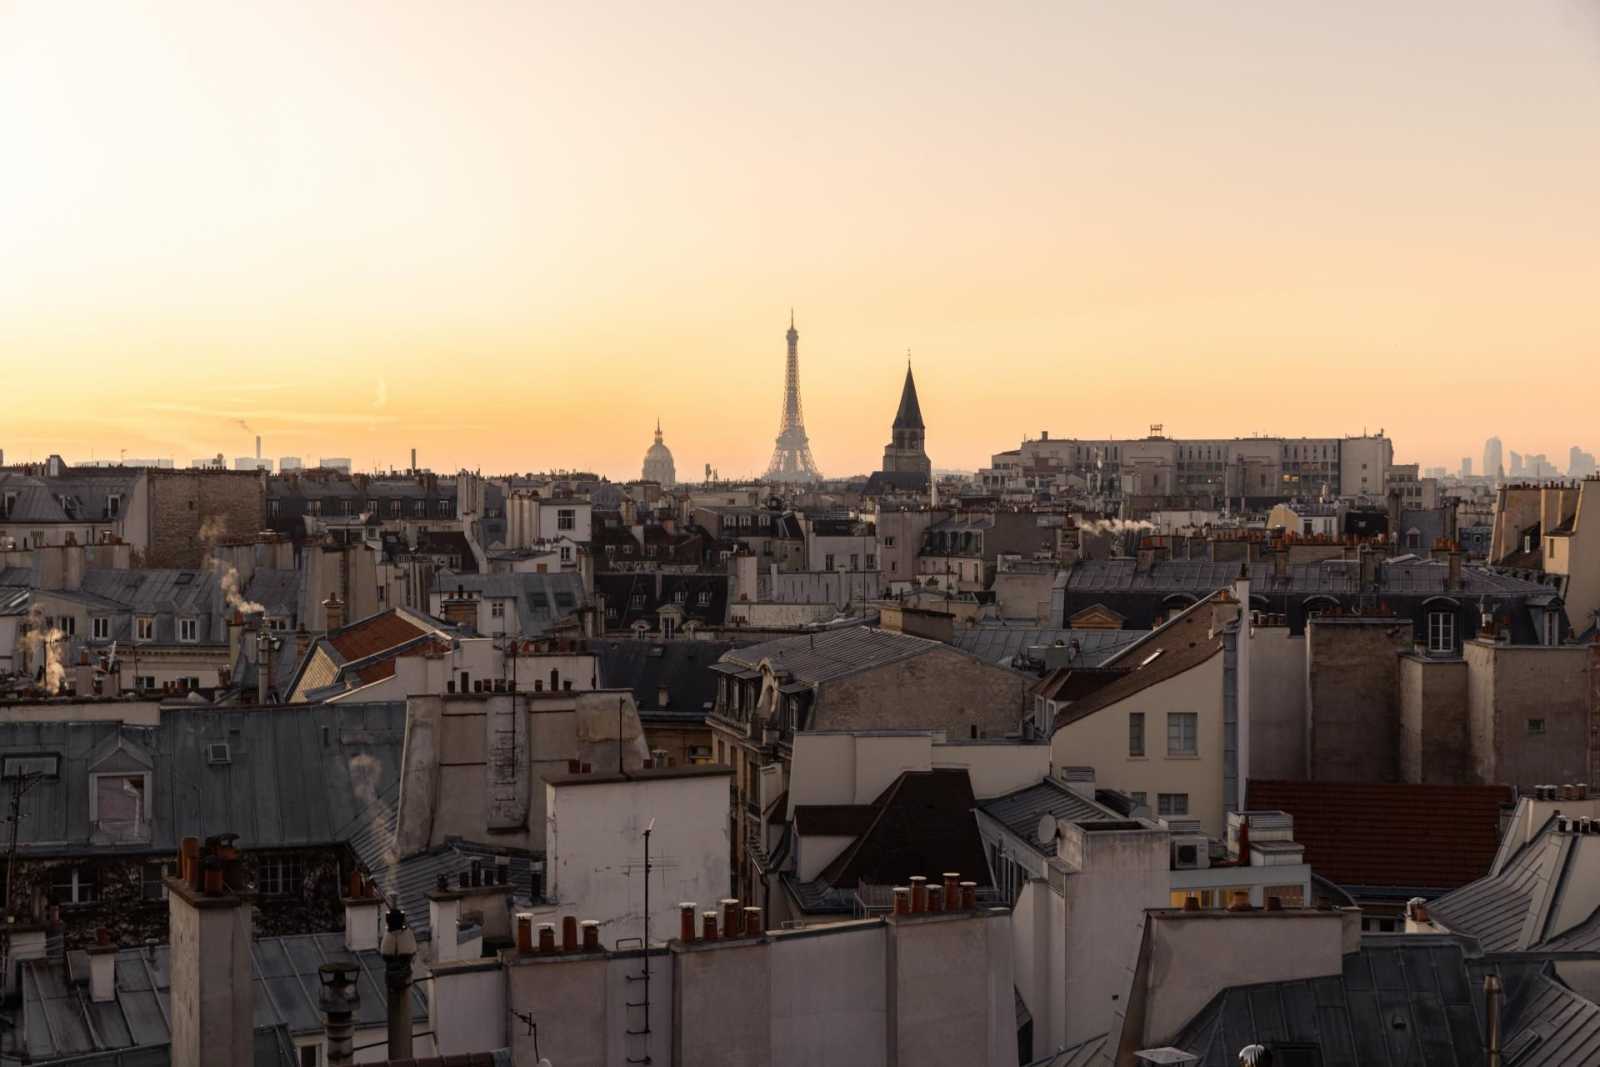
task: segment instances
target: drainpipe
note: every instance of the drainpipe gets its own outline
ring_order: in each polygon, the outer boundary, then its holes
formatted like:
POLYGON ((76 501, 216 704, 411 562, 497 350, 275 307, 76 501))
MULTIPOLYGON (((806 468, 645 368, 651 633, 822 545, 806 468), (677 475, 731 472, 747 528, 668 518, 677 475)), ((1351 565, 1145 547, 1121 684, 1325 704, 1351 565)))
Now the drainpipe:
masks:
POLYGON ((1501 1047, 1501 1007, 1500 998, 1503 988, 1501 980, 1497 975, 1491 973, 1485 976, 1484 983, 1486 1028, 1487 1032, 1487 1067, 1501 1067, 1502 1062, 1501 1047))

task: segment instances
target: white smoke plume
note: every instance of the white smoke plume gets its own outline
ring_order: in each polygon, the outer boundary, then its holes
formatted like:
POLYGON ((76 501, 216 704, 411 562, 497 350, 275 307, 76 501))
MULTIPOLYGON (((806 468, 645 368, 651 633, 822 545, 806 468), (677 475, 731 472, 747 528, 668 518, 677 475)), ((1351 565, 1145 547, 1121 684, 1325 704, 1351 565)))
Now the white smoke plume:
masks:
POLYGON ((65 679, 65 665, 62 660, 61 645, 67 636, 58 627, 47 626, 42 608, 36 604, 29 612, 29 628, 25 641, 31 664, 38 665, 42 659, 44 670, 42 684, 47 695, 56 695, 62 690, 65 679))
POLYGON ((1104 519, 1078 523, 1081 529, 1097 532, 1112 532, 1119 533, 1126 532, 1155 531, 1155 527, 1152 523, 1142 520, 1104 519))
MULTIPOLYGON (((384 850, 382 860, 386 868, 386 876, 381 881, 384 886, 394 885, 394 874, 398 860, 384 815, 384 808, 380 801, 378 790, 382 775, 382 765, 375 757, 361 753, 350 760, 349 769, 354 791, 361 808, 369 814, 373 839, 382 844, 384 850)), ((374 871, 375 879, 378 872, 374 871)))
POLYGON ((240 590, 240 580, 237 568, 230 564, 221 564, 213 558, 208 562, 223 569, 219 582, 227 607, 242 614, 258 613, 265 614, 264 605, 245 599, 240 590))

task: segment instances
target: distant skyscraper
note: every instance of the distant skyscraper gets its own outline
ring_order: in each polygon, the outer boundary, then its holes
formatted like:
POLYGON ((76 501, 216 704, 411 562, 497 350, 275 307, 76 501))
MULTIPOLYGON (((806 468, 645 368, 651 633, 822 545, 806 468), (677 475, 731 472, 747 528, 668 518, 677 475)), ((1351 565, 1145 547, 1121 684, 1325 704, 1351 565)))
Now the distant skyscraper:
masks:
POLYGON ((772 457, 765 475, 766 480, 784 482, 817 482, 822 477, 810 452, 808 438, 804 427, 799 385, 798 356, 798 336, 791 309, 791 320, 787 335, 787 357, 784 399, 779 432, 772 457))
POLYGON ((1460 462, 1460 476, 1463 480, 1472 478, 1472 468, 1473 462, 1471 457, 1463 457, 1460 462))
POLYGON ((1482 473, 1487 477, 1492 478, 1500 477, 1504 475, 1502 441, 1496 436, 1491 436, 1486 442, 1484 449, 1482 473))
POLYGON ((654 437, 654 442, 647 451, 642 466, 642 478, 646 481, 654 481, 666 488, 675 485, 675 463, 671 452, 664 444, 659 418, 654 437))
POLYGON ((1523 458, 1521 454, 1512 449, 1509 454, 1510 464, 1509 463, 1508 476, 1515 477, 1521 476, 1524 472, 1523 458))
POLYGON ((1569 451, 1569 462, 1567 474, 1570 478, 1585 478, 1595 475, 1597 467, 1596 457, 1592 453, 1582 450, 1579 446, 1573 445, 1569 451))

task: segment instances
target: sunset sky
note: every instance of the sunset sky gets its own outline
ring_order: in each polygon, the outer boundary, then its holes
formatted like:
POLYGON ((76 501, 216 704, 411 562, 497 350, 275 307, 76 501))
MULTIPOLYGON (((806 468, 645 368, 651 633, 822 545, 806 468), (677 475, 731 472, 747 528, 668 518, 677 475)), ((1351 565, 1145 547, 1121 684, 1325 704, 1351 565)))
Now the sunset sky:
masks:
POLYGON ((1570 444, 1600 451, 1600 9, 1590 0, 979 4, 116 3, 0 2, 0 443, 7 458, 248 455, 259 431, 267 455, 352 456, 359 467, 404 466, 410 446, 435 470, 577 467, 634 478, 658 415, 683 477, 710 463, 730 477, 763 470, 778 426, 788 308, 797 309, 807 428, 825 474, 867 472, 878 466, 910 348, 936 467, 973 469, 1026 434, 1140 436, 1157 421, 1175 436, 1389 432, 1400 459, 1453 467, 1492 434, 1564 466, 1570 444))

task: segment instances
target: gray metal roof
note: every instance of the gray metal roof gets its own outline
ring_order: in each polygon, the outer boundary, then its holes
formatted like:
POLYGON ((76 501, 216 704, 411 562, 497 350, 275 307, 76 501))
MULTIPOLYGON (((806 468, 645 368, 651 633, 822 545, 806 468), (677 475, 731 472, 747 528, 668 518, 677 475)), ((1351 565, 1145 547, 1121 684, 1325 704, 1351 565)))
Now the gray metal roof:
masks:
POLYGON ((1233 1067, 1240 1049, 1251 1043, 1313 1045, 1320 1051, 1322 1067, 1397 1067, 1420 1063, 1472 1067, 1485 1063, 1482 980, 1487 973, 1496 972, 1505 984, 1504 1043, 1506 1062, 1522 1067, 1595 1062, 1600 1052, 1600 1008, 1555 982, 1540 965, 1492 964, 1467 956, 1455 939, 1422 936, 1367 938, 1359 951, 1345 955, 1342 975, 1228 988, 1216 996, 1183 1030, 1174 1045, 1199 1056, 1201 1067, 1233 1067))
POLYGON ((543 862, 526 852, 514 852, 451 837, 444 845, 397 860, 394 847, 397 818, 398 782, 389 792, 349 827, 349 845, 371 874, 383 895, 396 894, 410 926, 420 939, 432 936, 427 896, 443 874, 454 887, 458 875, 477 861, 492 871, 498 856, 505 855, 509 861, 509 890, 518 901, 532 900, 536 867, 542 876, 543 862))
POLYGON ((940 642, 880 629, 856 626, 779 639, 728 651, 721 658, 720 663, 756 670, 763 661, 770 660, 777 671, 790 674, 794 680, 814 684, 829 681, 927 653, 944 646, 940 642))
POLYGON ((522 636, 528 637, 542 634, 558 621, 574 612, 586 602, 582 577, 576 572, 554 573, 518 573, 501 575, 461 574, 437 574, 434 579, 433 592, 447 595, 458 590, 475 592, 484 599, 515 599, 522 636))
POLYGON ((159 726, 138 726, 107 722, 0 722, 0 754, 59 755, 60 776, 42 780, 29 792, 19 830, 19 846, 26 852, 43 855, 77 855, 104 850, 174 853, 182 836, 237 832, 245 849, 311 846, 344 841, 354 823, 377 798, 396 787, 405 725, 404 703, 284 706, 266 710, 164 709, 159 726), (91 777, 97 766, 131 767, 149 758, 148 832, 95 829, 89 816, 91 777), (209 761, 207 748, 216 743, 227 743, 227 763, 209 761))
MULTIPOLYGON (((1502 869, 1429 902, 1430 915, 1454 933, 1475 938, 1486 952, 1512 951, 1528 947, 1523 936, 1531 912, 1540 906, 1547 908, 1557 894, 1540 891, 1560 878, 1566 854, 1574 840, 1584 841, 1590 838, 1556 834, 1548 822, 1502 869), (1552 834, 1558 847, 1550 848, 1552 834)), ((1535 941, 1544 924, 1536 920, 1532 927, 1535 941)))
POLYGON ((1033 649, 1051 646, 1059 642, 1065 647, 1077 641, 1079 652, 1069 665, 1083 667, 1099 667, 1126 646, 1149 634, 1147 630, 1051 629, 998 626, 979 626, 957 631, 951 641, 956 647, 990 663, 998 663, 1033 649))
POLYGON ((127 513, 133 492, 143 476, 142 470, 130 470, 125 473, 115 472, 60 476, 47 478, 12 472, 0 472, 0 493, 16 493, 8 523, 98 523, 114 521, 127 513), (110 514, 109 499, 113 494, 122 497, 118 517, 110 514))
POLYGON ((1112 820, 1124 817, 1052 780, 1047 778, 1036 784, 1002 796, 979 801, 978 809, 1002 824, 1013 833, 1027 841, 1040 855, 1054 855, 1054 846, 1046 848, 1037 842, 1037 831, 1041 815, 1050 814, 1059 821, 1078 822, 1112 820))
MULTIPOLYGON (((22 1042, 35 1061, 116 1050, 153 1050, 170 1044, 170 947, 160 946, 119 950, 116 962, 116 999, 102 1004, 91 1001, 81 979, 87 973, 86 954, 71 952, 66 960, 33 960, 22 963, 22 1042)), ((262 1036, 281 1026, 294 1035, 319 1032, 323 1025, 317 1001, 320 984, 317 969, 326 961, 355 959, 360 969, 357 981, 361 1000, 355 1021, 360 1028, 384 1026, 387 1010, 383 960, 376 951, 352 953, 344 946, 342 934, 320 933, 258 939, 252 942, 251 969, 255 985, 255 1021, 259 1064, 262 1036)), ((411 991, 413 1020, 421 1022, 427 1019, 428 1001, 415 985, 411 991)))

